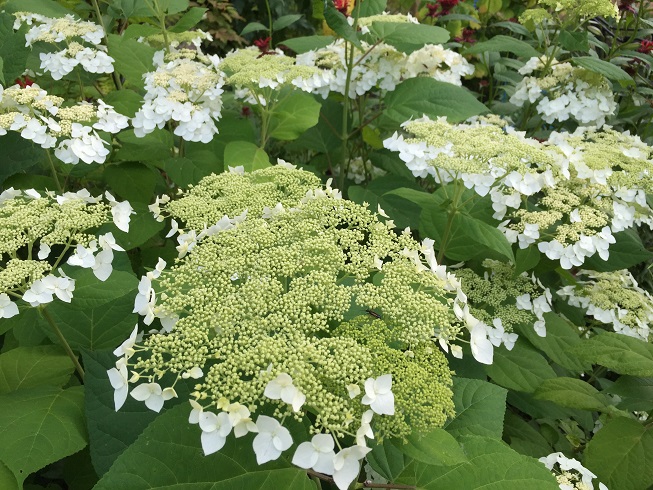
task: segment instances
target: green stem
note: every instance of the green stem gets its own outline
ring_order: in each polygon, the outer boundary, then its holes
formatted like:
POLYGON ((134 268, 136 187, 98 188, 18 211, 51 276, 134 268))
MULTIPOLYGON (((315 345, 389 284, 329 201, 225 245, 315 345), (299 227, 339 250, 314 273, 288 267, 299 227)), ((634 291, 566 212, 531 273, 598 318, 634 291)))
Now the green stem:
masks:
POLYGON ((57 326, 52 317, 49 313, 46 308, 41 308, 41 313, 48 323, 52 328, 59 339, 64 349, 69 357, 72 361, 80 377, 82 382, 84 382, 85 373, 82 367, 74 353, 60 330, 57 326))
POLYGON ((459 180, 456 180, 454 184, 455 188, 452 202, 450 206, 447 222, 441 240, 437 258, 437 262, 441 264, 445 254, 447 244, 449 240, 454 219, 458 211, 458 206, 460 198, 463 194, 464 188, 459 180))
POLYGON ((63 193, 63 189, 59 180, 57 172, 49 150, 45 149, 48 160, 51 172, 56 184, 57 188, 57 189, 60 194, 63 193))
POLYGON ((271 9, 269 0, 265 0, 266 7, 268 16, 269 27, 268 32, 270 39, 270 46, 273 47, 272 43, 273 29, 273 25, 271 9))
MULTIPOLYGON (((91 0, 94 7, 96 16, 99 23, 103 30, 103 36, 104 44, 108 49, 108 41, 107 32, 97 0, 91 0)), ((117 72, 113 71, 112 76, 115 85, 118 90, 122 89, 122 84, 120 80, 120 77, 117 72)))

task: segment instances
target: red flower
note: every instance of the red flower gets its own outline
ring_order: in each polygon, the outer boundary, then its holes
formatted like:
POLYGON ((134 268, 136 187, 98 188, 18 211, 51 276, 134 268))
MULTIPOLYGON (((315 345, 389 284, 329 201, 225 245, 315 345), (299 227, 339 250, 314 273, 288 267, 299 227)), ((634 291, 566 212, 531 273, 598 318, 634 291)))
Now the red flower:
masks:
POLYGON ((348 9, 349 5, 349 1, 347 0, 334 0, 334 5, 336 9, 340 12, 345 15, 349 15, 348 9))
POLYGON ((269 50, 271 39, 271 37, 267 37, 265 38, 261 38, 253 41, 253 44, 263 53, 267 53, 269 50))
POLYGON ((241 110, 241 115, 244 117, 249 117, 251 114, 251 110, 249 106, 243 106, 241 110))
POLYGON ((29 78, 29 77, 25 75, 21 78, 18 78, 13 82, 17 84, 22 88, 33 85, 34 81, 29 78))
POLYGON ((429 17, 434 18, 439 16, 438 12, 439 8, 439 4, 435 3, 428 3, 426 6, 428 10, 427 17, 429 17))
POLYGON ((652 53, 650 52, 653 51, 653 41, 649 40, 642 40, 638 49, 638 52, 646 54, 652 53))
POLYGON ((454 41, 463 43, 467 43, 472 44, 476 42, 476 39, 474 38, 475 32, 473 29, 469 28, 465 28, 462 32, 462 36, 455 38, 454 41))
POLYGON ((449 14, 452 9, 461 1, 459 0, 438 0, 434 3, 430 3, 426 5, 428 12, 427 17, 437 17, 449 14))

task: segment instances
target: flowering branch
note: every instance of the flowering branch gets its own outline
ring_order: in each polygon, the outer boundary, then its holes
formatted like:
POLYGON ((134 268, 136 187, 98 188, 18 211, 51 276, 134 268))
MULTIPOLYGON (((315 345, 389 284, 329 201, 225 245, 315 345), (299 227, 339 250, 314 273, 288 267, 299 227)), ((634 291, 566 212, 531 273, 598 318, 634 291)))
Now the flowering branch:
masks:
POLYGON ((43 316, 51 327, 59 339, 62 346, 73 363, 79 375, 82 382, 84 383, 85 373, 82 367, 72 349, 65 338, 61 331, 57 326, 52 317, 45 307, 41 307, 40 310, 43 316))

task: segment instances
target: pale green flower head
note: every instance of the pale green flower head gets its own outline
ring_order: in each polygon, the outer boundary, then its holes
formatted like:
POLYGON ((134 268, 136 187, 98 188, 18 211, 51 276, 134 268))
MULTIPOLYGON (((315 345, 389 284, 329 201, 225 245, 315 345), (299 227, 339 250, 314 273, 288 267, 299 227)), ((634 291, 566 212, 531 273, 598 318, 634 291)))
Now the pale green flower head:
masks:
POLYGON ((528 28, 533 30, 535 26, 551 21, 555 21, 560 24, 565 25, 576 25, 580 22, 596 17, 601 17, 619 19, 619 11, 616 2, 609 0, 589 0, 585 1, 565 0, 539 0, 538 7, 526 10, 519 16, 519 22, 528 28))
POLYGON ((203 374, 195 387, 194 398, 205 410, 218 410, 227 403, 241 403, 253 412, 272 411, 275 417, 312 415, 313 432, 326 431, 339 438, 355 437, 368 406, 363 404, 361 391, 368 379, 392 374, 396 415, 375 417, 373 425, 378 436, 407 436, 416 426, 421 430, 442 426, 453 413, 450 372, 444 355, 434 341, 454 342, 464 327, 451 309, 458 293, 449 278, 438 276, 426 265, 422 247, 406 232, 398 235, 366 207, 341 199, 337 190, 321 188, 314 174, 278 166, 249 173, 228 173, 207 177, 177 200, 165 205, 163 211, 186 227, 202 229, 227 216, 238 216, 219 232, 205 234, 186 255, 152 281, 152 291, 147 293, 153 315, 165 321, 174 317, 174 326, 165 327, 161 332, 145 336, 127 363, 138 379, 173 386, 183 374, 198 366, 203 374), (295 408, 290 402, 265 396, 266 387, 281 376, 291 376, 295 408))

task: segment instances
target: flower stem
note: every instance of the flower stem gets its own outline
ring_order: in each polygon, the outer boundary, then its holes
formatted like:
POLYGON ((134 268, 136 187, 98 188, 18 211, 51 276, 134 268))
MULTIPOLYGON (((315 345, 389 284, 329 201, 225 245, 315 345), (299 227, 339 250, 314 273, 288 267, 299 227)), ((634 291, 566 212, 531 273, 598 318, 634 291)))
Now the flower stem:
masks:
POLYGON ((59 180, 57 172, 49 150, 45 149, 46 153, 50 167, 52 175, 54 179, 59 193, 63 193, 63 188, 59 180))
MULTIPOLYGON (((96 16, 99 23, 103 30, 103 36, 104 44, 108 49, 108 40, 107 33, 99 6, 98 1, 96 0, 91 0, 94 7, 96 16)), ((122 84, 120 80, 120 75, 115 71, 111 74, 115 85, 118 90, 122 89, 122 84)))
POLYGON ((72 361, 80 377, 82 382, 84 382, 85 373, 81 365, 78 360, 67 341, 60 330, 57 326, 52 317, 45 307, 40 309, 43 316, 51 327, 59 339, 64 349, 69 357, 72 361))

